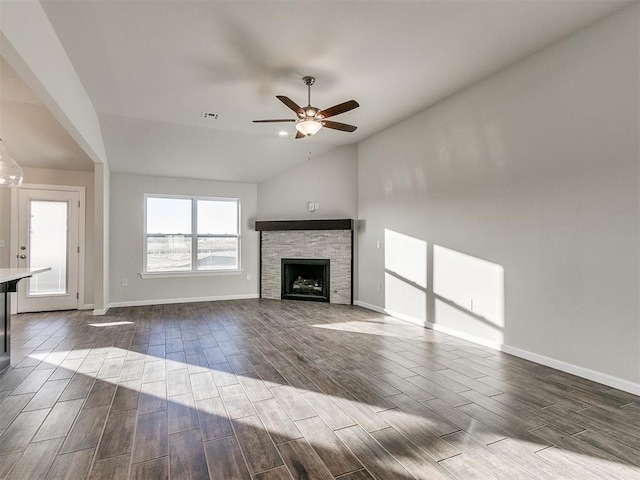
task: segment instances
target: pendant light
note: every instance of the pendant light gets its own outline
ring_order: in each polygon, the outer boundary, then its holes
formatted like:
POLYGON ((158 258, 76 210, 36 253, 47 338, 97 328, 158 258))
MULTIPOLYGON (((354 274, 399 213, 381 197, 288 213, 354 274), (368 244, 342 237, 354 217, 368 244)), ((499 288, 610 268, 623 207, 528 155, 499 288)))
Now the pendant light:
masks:
POLYGON ((0 139, 0 187, 18 187, 22 184, 24 177, 23 171, 13 158, 8 155, 5 149, 2 139, 0 139))

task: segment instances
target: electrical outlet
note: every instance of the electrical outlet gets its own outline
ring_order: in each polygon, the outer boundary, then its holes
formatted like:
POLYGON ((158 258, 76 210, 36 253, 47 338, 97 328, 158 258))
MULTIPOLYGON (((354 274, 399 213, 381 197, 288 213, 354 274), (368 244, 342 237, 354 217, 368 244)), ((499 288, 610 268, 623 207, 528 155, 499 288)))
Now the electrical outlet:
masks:
POLYGON ((381 248, 381 242, 379 239, 376 243, 376 246, 378 249, 381 248))
POLYGON ((5 241, 4 239, 0 239, 0 248, 4 248, 5 246, 5 241))
POLYGON ((319 210, 319 204, 317 201, 315 204, 315 210, 319 210))
POLYGON ((251 274, 247 274, 246 278, 248 279, 246 280, 250 280, 248 281, 252 280, 252 276, 251 274))
POLYGON ((128 287, 128 279, 126 278, 122 278, 121 282, 121 286, 124 287, 128 287))
POLYGON ((315 203, 313 202, 309 202, 308 205, 309 212, 314 212, 315 210, 315 203))

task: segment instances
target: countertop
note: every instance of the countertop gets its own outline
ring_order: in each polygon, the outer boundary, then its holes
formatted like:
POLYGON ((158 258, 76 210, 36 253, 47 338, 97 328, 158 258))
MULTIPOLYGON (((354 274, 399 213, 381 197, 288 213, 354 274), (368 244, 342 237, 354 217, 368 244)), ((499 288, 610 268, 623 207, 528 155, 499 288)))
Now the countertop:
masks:
POLYGON ((33 275, 51 270, 51 267, 43 267, 41 268, 0 268, 0 283, 3 283, 23 278, 32 276, 33 275))

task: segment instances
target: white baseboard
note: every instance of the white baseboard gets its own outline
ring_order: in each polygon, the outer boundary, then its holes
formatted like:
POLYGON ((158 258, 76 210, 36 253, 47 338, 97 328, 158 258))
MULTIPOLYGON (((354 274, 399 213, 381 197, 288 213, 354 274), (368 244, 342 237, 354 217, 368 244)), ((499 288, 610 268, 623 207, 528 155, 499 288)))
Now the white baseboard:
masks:
POLYGON ((239 294, 235 295, 214 296, 200 297, 190 297, 182 298, 162 299, 142 300, 118 302, 111 302, 108 308, 139 306, 159 305, 204 302, 229 300, 252 299, 259 298, 259 294, 239 294))
POLYGON ((252 299, 259 298, 259 294, 241 294, 237 295, 216 296, 198 297, 177 298, 169 299, 141 300, 134 301, 114 302, 109 303, 104 309, 94 309, 93 314, 95 316, 100 316, 105 315, 110 308, 138 306, 190 303, 229 300, 252 299))
POLYGON ((411 323, 420 326, 457 337, 490 348, 498 350, 502 350, 502 345, 498 343, 487 340, 486 339, 455 330, 448 327, 421 320, 392 310, 382 308, 368 303, 355 300, 353 304, 381 313, 386 314, 411 323))
POLYGON ((640 384, 639 384, 610 375, 549 357, 510 346, 506 344, 502 346, 502 350, 506 353, 571 374, 633 394, 640 395, 640 384))
POLYGON ((402 314, 398 314, 378 306, 354 299, 354 304, 379 313, 386 314, 405 321, 466 340, 490 348, 500 351, 571 374, 602 384, 636 395, 640 395, 640 384, 586 368, 507 345, 494 342, 440 325, 427 322, 402 314))
POLYGON ((502 344, 473 335, 468 334, 442 325, 426 322, 429 327, 436 331, 450 335, 471 342, 478 344, 485 347, 500 351, 504 351, 504 344, 502 344))
POLYGON ((95 316, 101 316, 106 315, 110 307, 110 305, 108 305, 103 309, 95 309, 94 307, 93 314, 95 316))
POLYGON ((379 313, 386 314, 405 321, 421 326, 426 326, 426 323, 416 318, 397 312, 379 307, 375 305, 364 302, 358 300, 354 300, 354 305, 360 306, 367 309, 375 311, 379 313))
POLYGON ((375 305, 360 301, 361 300, 354 299, 353 305, 360 306, 369 310, 376 311, 376 312, 385 314, 386 312, 384 309, 375 305))

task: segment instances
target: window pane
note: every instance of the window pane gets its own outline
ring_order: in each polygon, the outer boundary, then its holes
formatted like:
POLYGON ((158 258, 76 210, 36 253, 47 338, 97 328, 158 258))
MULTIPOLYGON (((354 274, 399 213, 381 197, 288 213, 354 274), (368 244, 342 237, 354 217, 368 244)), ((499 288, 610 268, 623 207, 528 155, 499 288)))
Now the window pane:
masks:
POLYGON ((197 238, 198 246, 198 270, 209 270, 234 269, 238 268, 238 238, 217 238, 216 237, 197 238))
POLYGON ((177 271, 186 271, 191 270, 191 260, 192 244, 190 236, 174 235, 169 235, 160 237, 147 237, 147 272, 177 271))
POLYGON ((188 199, 147 197, 147 234, 192 234, 191 217, 192 200, 188 199))
POLYGON ((67 293, 67 225, 68 203, 59 201, 41 201, 31 200, 30 205, 30 245, 29 259, 31 267, 51 267, 51 270, 32 277, 29 282, 29 295, 42 295, 63 294, 67 293))
POLYGON ((198 234, 216 234, 221 235, 226 234, 237 235, 238 231, 238 205, 237 201, 226 201, 198 200, 197 203, 198 234))

